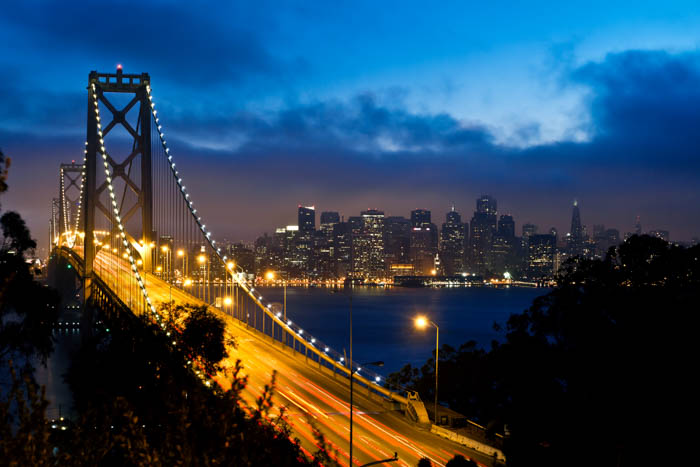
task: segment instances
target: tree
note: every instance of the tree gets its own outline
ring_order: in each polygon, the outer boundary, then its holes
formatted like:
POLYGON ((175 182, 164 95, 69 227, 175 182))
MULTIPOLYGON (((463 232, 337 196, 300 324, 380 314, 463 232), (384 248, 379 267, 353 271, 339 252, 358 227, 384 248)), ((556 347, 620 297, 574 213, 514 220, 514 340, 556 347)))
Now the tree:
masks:
POLYGON ((212 374, 219 370, 218 364, 227 354, 224 339, 224 332, 225 326, 222 320, 208 311, 206 306, 188 306, 188 314, 184 322, 184 327, 181 338, 184 345, 188 347, 193 354, 197 356, 207 371, 212 374))
MULTIPOLYGON (((56 291, 41 284, 35 280, 31 266, 27 261, 27 257, 37 246, 20 215, 14 212, 6 212, 0 218, 0 226, 3 237, 0 243, 0 363, 13 354, 18 354, 28 363, 30 356, 37 355, 44 360, 53 349, 51 333, 53 324, 57 320, 60 298, 56 291)), ((3 154, 0 150, 0 193, 7 191, 6 176, 7 172, 2 170, 2 165, 9 166, 9 158, 6 162, 3 154)))
MULTIPOLYGON (((456 350, 447 348, 441 358, 441 398, 466 415, 484 424, 507 424, 510 436, 504 447, 510 465, 603 465, 618 466, 648 464, 650 459, 649 445, 664 445, 683 450, 691 445, 680 428, 696 406, 692 380, 698 320, 697 305, 700 301, 700 246, 682 248, 648 236, 635 236, 608 252, 603 260, 574 259, 566 264, 555 289, 534 301, 528 310, 511 316, 505 326, 506 342, 493 344, 488 353, 468 345, 456 350)), ((411 378, 410 384, 419 389, 430 382, 429 362, 418 375, 411 378)), ((402 371, 403 376, 416 374, 409 368, 402 371)))

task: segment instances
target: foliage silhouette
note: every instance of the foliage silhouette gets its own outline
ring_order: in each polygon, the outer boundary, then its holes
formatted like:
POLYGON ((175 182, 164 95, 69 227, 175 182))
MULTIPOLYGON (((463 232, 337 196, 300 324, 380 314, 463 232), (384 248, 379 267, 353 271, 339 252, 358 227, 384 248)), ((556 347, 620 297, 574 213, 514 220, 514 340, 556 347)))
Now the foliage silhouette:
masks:
MULTIPOLYGON (((456 349, 443 345, 440 354, 440 398, 455 410, 492 428, 507 428, 510 435, 504 447, 511 465, 589 465, 592 458, 596 465, 623 466, 649 462, 649 445, 683 449, 684 432, 678 429, 690 407, 694 406, 690 373, 698 320, 697 305, 700 300, 700 245, 685 249, 648 236, 633 236, 599 260, 575 258, 565 264, 555 289, 534 301, 531 307, 522 313, 511 315, 505 326, 506 337, 503 343, 494 342, 490 351, 479 349, 470 341, 456 349)), ((424 398, 431 399, 434 380, 432 358, 419 370, 408 366, 391 376, 391 380, 418 390, 424 398)))

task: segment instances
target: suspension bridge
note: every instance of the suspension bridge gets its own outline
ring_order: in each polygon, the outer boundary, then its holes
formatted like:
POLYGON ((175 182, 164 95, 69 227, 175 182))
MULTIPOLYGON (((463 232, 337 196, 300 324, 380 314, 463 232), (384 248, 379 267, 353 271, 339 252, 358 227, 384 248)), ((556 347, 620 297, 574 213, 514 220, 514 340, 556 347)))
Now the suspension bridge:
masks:
MULTIPOLYGON (((398 465, 415 466, 420 458, 427 457, 436 465, 443 465, 458 453, 490 464, 496 451, 475 441, 474 450, 434 434, 422 403, 408 394, 387 389, 382 376, 349 360, 271 305, 254 285, 254 277, 226 255, 201 217, 170 150, 155 103, 149 74, 126 74, 119 66, 115 73, 90 72, 87 90, 87 135, 82 163, 60 164, 58 197, 52 200, 50 235, 52 261, 73 270, 87 311, 90 307, 150 317, 168 335, 174 331, 158 305, 171 302, 204 305, 225 321, 227 334, 237 340, 239 346, 231 351, 232 359, 241 358, 248 381, 244 397, 253 404, 276 369, 278 373, 275 404, 287 407, 293 434, 308 452, 318 449, 307 416, 314 420, 337 453, 340 465, 362 465, 398 455, 398 465), (352 410, 354 428, 352 459, 349 448, 349 379, 351 374, 356 387, 352 410)), ((203 384, 227 386, 225 374, 209 375, 200 372, 203 384)))

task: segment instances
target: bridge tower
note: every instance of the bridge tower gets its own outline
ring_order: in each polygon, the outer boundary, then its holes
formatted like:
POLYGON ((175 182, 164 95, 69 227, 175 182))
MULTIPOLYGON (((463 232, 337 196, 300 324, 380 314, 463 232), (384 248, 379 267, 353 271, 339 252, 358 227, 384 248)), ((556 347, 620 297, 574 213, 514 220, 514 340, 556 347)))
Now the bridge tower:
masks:
MULTIPOLYGON (((100 73, 92 70, 89 75, 88 92, 85 179, 82 226, 85 234, 84 249, 85 268, 84 273, 85 300, 89 299, 92 293, 91 286, 96 249, 93 240, 97 217, 103 216, 115 226, 113 210, 107 200, 107 182, 98 183, 98 162, 102 166, 99 152, 104 140, 119 125, 127 132, 131 145, 131 151, 122 158, 115 153, 109 153, 107 159, 113 179, 123 181, 124 193, 131 192, 130 205, 125 205, 126 196, 121 200, 120 213, 121 220, 125 224, 131 219, 135 219, 140 210, 141 224, 140 239, 148 246, 154 238, 152 219, 153 202, 151 173, 152 169, 151 140, 151 110, 147 87, 151 84, 148 73, 134 74, 125 74, 119 65, 115 73, 100 73), (102 120, 102 131, 98 131, 97 120, 98 113, 91 96, 94 83, 97 99, 103 108, 99 113, 103 117, 111 116, 111 121, 107 122, 107 117, 102 120), (115 94, 126 95, 129 99, 127 104, 120 109, 117 102, 113 103, 108 97, 115 94), (135 129, 126 116, 133 110, 137 115, 135 129)), ((143 259, 145 270, 152 271, 151 255, 146 254, 143 259)))
POLYGON ((74 222, 78 212, 78 203, 81 190, 80 184, 83 176, 84 166, 75 163, 73 160, 70 164, 61 164, 60 168, 58 208, 58 219, 57 232, 59 235, 72 230, 76 227, 74 222))

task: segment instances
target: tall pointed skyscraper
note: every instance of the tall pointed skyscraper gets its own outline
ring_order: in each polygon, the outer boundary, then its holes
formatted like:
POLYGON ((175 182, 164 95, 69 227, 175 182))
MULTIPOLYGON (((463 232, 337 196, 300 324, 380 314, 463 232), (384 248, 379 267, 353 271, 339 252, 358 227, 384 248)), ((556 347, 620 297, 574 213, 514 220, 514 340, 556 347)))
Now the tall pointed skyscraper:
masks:
POLYGON ((583 253, 584 239, 583 226, 582 228, 580 213, 577 200, 575 200, 573 204, 571 224, 571 228, 568 239, 569 253, 572 255, 579 255, 583 253))

